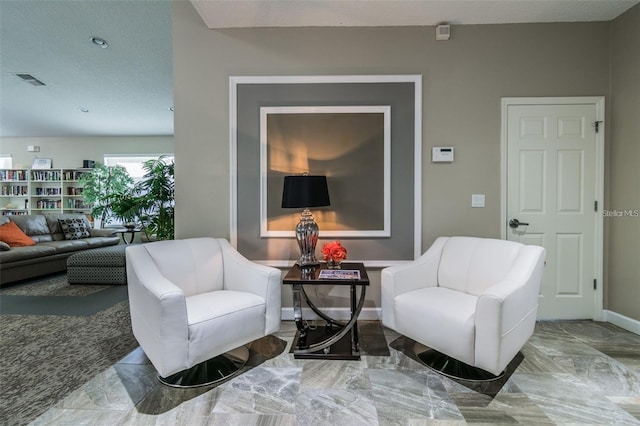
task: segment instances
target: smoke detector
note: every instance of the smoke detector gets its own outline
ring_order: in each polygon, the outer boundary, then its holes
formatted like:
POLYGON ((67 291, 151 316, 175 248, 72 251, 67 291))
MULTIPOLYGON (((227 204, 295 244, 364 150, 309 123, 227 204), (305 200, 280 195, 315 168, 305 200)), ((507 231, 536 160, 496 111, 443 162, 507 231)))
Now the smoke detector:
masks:
POLYGON ((436 27, 436 40, 438 41, 442 41, 449 40, 450 38, 450 25, 446 24, 442 24, 437 26, 436 27))

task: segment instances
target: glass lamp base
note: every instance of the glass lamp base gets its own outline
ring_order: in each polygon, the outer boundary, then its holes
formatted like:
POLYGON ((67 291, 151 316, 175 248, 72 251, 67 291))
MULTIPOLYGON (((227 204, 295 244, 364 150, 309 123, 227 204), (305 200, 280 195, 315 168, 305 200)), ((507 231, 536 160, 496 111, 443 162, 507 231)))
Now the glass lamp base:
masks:
POLYGON ((301 267, 310 267, 320 265, 315 254, 315 249, 318 239, 319 229, 309 209, 305 209, 302 213, 300 220, 296 227, 296 237, 301 254, 298 263, 301 267))

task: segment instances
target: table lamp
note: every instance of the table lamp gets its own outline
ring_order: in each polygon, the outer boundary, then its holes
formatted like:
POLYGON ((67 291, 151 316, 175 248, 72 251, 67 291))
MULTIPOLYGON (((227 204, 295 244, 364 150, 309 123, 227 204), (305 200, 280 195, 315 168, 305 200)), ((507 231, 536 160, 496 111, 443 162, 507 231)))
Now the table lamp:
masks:
POLYGON ((311 175, 305 174, 303 175, 289 176, 285 176, 284 181, 282 204, 282 208, 303 208, 300 220, 295 229, 296 237, 301 254, 298 263, 301 268, 314 266, 319 264, 315 255, 315 249, 318 238, 319 230, 317 223, 314 220, 309 208, 316 207, 329 206, 330 202, 326 176, 311 175))

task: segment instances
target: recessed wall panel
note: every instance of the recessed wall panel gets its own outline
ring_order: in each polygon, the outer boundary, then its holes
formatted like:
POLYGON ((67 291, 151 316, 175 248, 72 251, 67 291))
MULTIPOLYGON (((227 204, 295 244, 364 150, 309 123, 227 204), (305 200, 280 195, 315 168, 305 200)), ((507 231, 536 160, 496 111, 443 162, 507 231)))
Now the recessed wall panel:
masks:
POLYGON ((524 213, 543 212, 544 208, 545 170, 546 165, 545 160, 545 152, 540 150, 532 151, 526 151, 522 150, 520 154, 520 211, 524 213))
POLYGON ((556 269, 556 295, 561 296, 579 296, 581 293, 581 285, 582 279, 581 275, 583 254, 582 239, 582 234, 558 234, 556 237, 556 257, 555 261, 556 269))
POLYGON ((557 136, 560 139, 584 139, 585 127, 585 117, 558 117, 557 136))
POLYGON ((557 178, 557 209, 558 213, 581 213, 584 189, 584 156, 582 150, 572 150, 568 151, 558 151, 557 158, 557 165, 558 169, 557 178))
POLYGON ((520 120, 520 135, 521 139, 547 139, 547 121, 546 117, 542 116, 543 117, 522 117, 520 120))
MULTIPOLYGON (((519 242, 528 245, 535 245, 545 247, 544 233, 527 233, 519 237, 519 242)), ((541 284, 539 291, 539 296, 542 297, 543 295, 543 287, 541 284)), ((543 280, 544 283, 544 277, 543 280)))

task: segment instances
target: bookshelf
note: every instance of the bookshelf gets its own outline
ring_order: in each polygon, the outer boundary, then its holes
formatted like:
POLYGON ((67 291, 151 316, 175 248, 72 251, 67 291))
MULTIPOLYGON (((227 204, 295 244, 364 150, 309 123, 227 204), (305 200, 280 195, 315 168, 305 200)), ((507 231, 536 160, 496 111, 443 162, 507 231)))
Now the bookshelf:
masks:
POLYGON ((90 169, 80 168, 76 169, 0 169, 0 213, 4 215, 63 213, 90 213, 91 207, 84 204, 83 191, 82 185, 79 180, 83 173, 88 173, 90 169))
POLYGON ((3 215, 20 214, 28 214, 29 192, 29 170, 23 169, 0 169, 0 206, 3 215))
POLYGON ((89 214, 92 208, 84 203, 83 192, 83 188, 80 179, 83 174, 90 172, 91 169, 82 168, 84 169, 62 169, 62 209, 64 213, 82 213, 89 214))
POLYGON ((61 187, 61 170, 54 169, 40 170, 42 169, 35 170, 31 169, 29 174, 30 178, 30 199, 29 204, 31 213, 40 214, 45 214, 48 212, 61 212, 62 202, 61 196, 62 192, 61 187))

